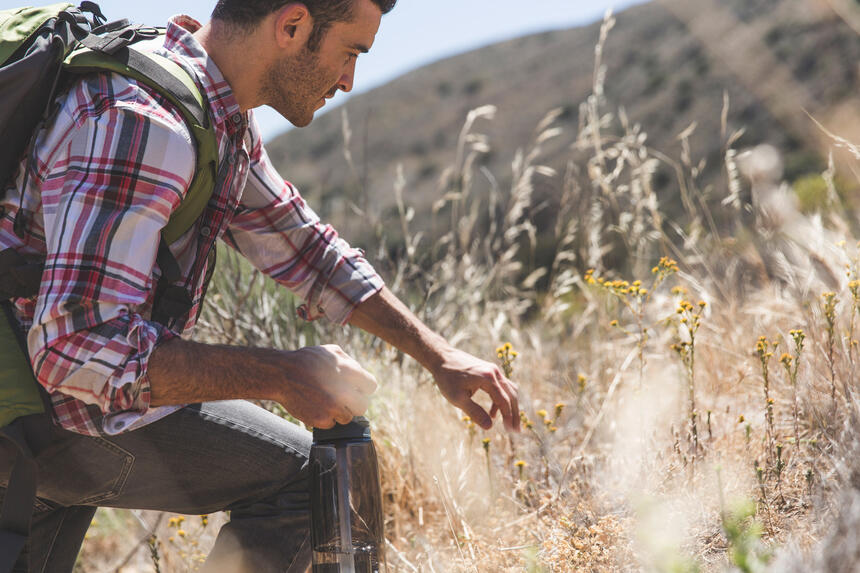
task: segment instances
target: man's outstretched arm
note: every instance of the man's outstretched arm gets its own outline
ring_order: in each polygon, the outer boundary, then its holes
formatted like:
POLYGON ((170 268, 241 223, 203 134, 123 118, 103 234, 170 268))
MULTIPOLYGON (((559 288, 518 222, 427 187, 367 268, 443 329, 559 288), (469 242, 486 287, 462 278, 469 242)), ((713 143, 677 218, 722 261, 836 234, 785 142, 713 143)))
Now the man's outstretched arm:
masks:
POLYGON ((357 306, 350 318, 349 323, 377 336, 413 357, 434 376, 438 388, 449 401, 470 416, 473 421, 484 429, 489 429, 496 412, 501 412, 505 426, 510 430, 519 430, 520 423, 517 386, 506 378, 498 366, 454 348, 445 339, 428 328, 388 289, 383 287, 380 291, 357 306), (471 398, 479 390, 484 390, 494 402, 489 413, 471 398))

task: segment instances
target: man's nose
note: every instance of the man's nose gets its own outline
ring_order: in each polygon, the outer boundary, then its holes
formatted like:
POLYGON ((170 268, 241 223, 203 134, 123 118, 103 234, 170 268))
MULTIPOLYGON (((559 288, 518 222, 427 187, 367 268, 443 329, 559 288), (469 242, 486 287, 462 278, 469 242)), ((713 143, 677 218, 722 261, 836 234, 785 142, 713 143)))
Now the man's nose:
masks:
POLYGON ((342 76, 340 80, 337 85, 338 89, 344 92, 350 92, 352 88, 352 79, 346 76, 342 76))
POLYGON ((350 92, 353 86, 355 71, 355 61, 353 61, 348 67, 343 74, 339 80, 337 86, 341 91, 346 92, 350 92))

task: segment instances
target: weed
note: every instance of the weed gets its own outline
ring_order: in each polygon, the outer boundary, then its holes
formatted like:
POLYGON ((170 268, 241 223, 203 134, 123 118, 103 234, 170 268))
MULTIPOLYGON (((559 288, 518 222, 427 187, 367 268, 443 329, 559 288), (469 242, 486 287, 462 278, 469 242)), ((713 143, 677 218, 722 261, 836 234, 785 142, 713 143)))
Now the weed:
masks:
MULTIPOLYGON (((631 282, 620 280, 609 281, 595 275, 594 269, 589 269, 584 276, 585 283, 589 285, 595 285, 621 302, 624 308, 630 312, 635 321, 638 364, 638 384, 637 389, 641 391, 646 364, 645 352, 647 343, 650 337, 649 327, 645 324, 646 312, 646 306, 651 300, 658 287, 670 276, 678 272, 677 262, 666 257, 662 257, 659 262, 652 270, 653 279, 649 287, 643 286, 642 280, 635 280, 631 282)), ((632 334, 619 324, 619 320, 611 320, 610 326, 618 329, 626 335, 632 334)))
POLYGON ((707 304, 702 300, 695 306, 687 300, 681 299, 678 304, 674 324, 678 333, 678 339, 670 346, 681 361, 684 370, 687 394, 689 429, 691 449, 691 456, 695 459, 699 454, 699 440, 697 422, 698 415, 696 403, 696 374, 695 365, 696 336, 701 324, 701 320, 707 304))
POLYGON ((159 541, 157 536, 153 534, 149 537, 148 541, 148 545, 150 550, 150 555, 152 563, 156 573, 161 573, 160 562, 159 545, 159 541))
POLYGON ((506 377, 511 378, 513 374, 513 363, 518 356, 518 352, 514 350, 510 342, 508 342, 496 349, 497 356, 499 359, 503 370, 506 377))
POLYGON ((732 563, 736 565, 742 573, 757 573, 763 571, 772 558, 771 552, 762 546, 761 541, 763 529, 760 523, 754 519, 756 511, 754 503, 744 500, 722 514, 722 520, 723 530, 729 546, 729 555, 732 563))
POLYGON ((836 306, 839 301, 835 292, 826 292, 822 294, 822 310, 826 325, 825 331, 827 335, 826 350, 826 354, 830 377, 831 389, 831 397, 834 413, 837 407, 836 400, 836 371, 835 364, 836 328, 836 306))
POLYGON ((793 425, 795 444, 796 447, 800 447, 799 420, 797 389, 797 378, 800 361, 804 346, 805 334, 802 329, 790 330, 790 336, 794 344, 793 355, 785 353, 781 356, 780 361, 783 365, 789 377, 792 389, 793 411, 793 425))
POLYGON ((757 342, 755 350, 758 357, 762 375, 764 400, 764 412, 766 432, 765 437, 767 463, 770 465, 772 459, 775 436, 774 431, 774 401, 770 394, 771 383, 770 374, 770 362, 778 345, 778 341, 769 342, 766 336, 760 336, 757 342))

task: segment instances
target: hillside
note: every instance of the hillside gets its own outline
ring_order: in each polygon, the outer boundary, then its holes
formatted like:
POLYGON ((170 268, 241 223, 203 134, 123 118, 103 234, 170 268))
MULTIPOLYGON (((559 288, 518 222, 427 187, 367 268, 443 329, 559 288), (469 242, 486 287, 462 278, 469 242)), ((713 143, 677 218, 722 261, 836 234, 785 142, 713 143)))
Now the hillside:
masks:
MULTIPOLYGON (((825 168, 826 152, 815 129, 802 110, 844 129, 845 110, 860 109, 858 66, 860 46, 856 33, 825 4, 808 0, 663 0, 622 11, 606 46, 606 96, 611 106, 623 106, 632 123, 641 123, 651 147, 677 159, 682 151, 676 136, 695 120, 698 126, 691 140, 693 161, 706 160, 702 184, 718 182, 724 153, 720 119, 724 92, 729 95, 728 133, 743 126, 745 134, 737 145, 744 148, 766 141, 783 152, 788 180, 825 168)), ((269 144, 269 153, 283 174, 302 189, 310 204, 355 242, 362 243, 368 229, 365 219, 356 218, 344 198, 367 210, 375 220, 386 221, 396 210, 392 189, 398 163, 403 165, 406 177, 405 201, 416 207, 418 225, 440 194, 437 183, 442 169, 454 161, 458 134, 468 111, 487 103, 498 107, 495 121, 479 123, 477 131, 487 134, 492 150, 482 160, 504 188, 509 182, 515 149, 531 140, 536 125, 551 108, 563 108, 559 123, 565 132, 546 146, 542 162, 563 171, 579 126, 579 105, 591 93, 595 49, 600 27, 596 24, 585 27, 544 33, 507 41, 429 65, 368 93, 358 95, 345 104, 352 132, 351 149, 356 169, 351 171, 343 154, 342 109, 335 109, 316 119, 310 127, 289 132, 269 144)), ((658 194, 674 194, 671 174, 657 173, 658 194)), ((544 182, 537 193, 551 202, 560 181, 544 182)), ((489 187, 488 181, 477 181, 478 192, 489 187)))

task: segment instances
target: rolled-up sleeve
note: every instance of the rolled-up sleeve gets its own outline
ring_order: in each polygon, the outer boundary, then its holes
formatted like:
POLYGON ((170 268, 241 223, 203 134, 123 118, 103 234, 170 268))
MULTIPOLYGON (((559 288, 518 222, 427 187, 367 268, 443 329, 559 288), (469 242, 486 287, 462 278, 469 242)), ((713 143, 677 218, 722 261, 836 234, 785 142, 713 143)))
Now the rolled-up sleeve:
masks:
POLYGON ((41 187, 47 257, 33 323, 28 338, 31 359, 38 381, 49 391, 58 392, 100 408, 105 415, 126 412, 144 414, 149 407, 150 388, 146 373, 149 359, 157 345, 177 335, 147 318, 152 301, 154 266, 161 231, 188 188, 195 164, 194 150, 185 124, 175 116, 140 113, 135 107, 133 97, 100 106, 90 104, 99 98, 86 90, 86 83, 68 97, 51 133, 55 140, 42 142, 42 147, 51 149, 49 175, 41 187))
POLYGON ((305 202, 296 188, 281 177, 270 162, 254 124, 248 138, 250 146, 250 170, 240 206, 229 228, 225 241, 240 252, 257 268, 295 293, 305 301, 303 318, 310 320, 323 315, 337 324, 345 324, 356 307, 383 287, 384 282, 359 249, 353 248, 339 236, 332 226, 322 223, 317 215, 305 202))

